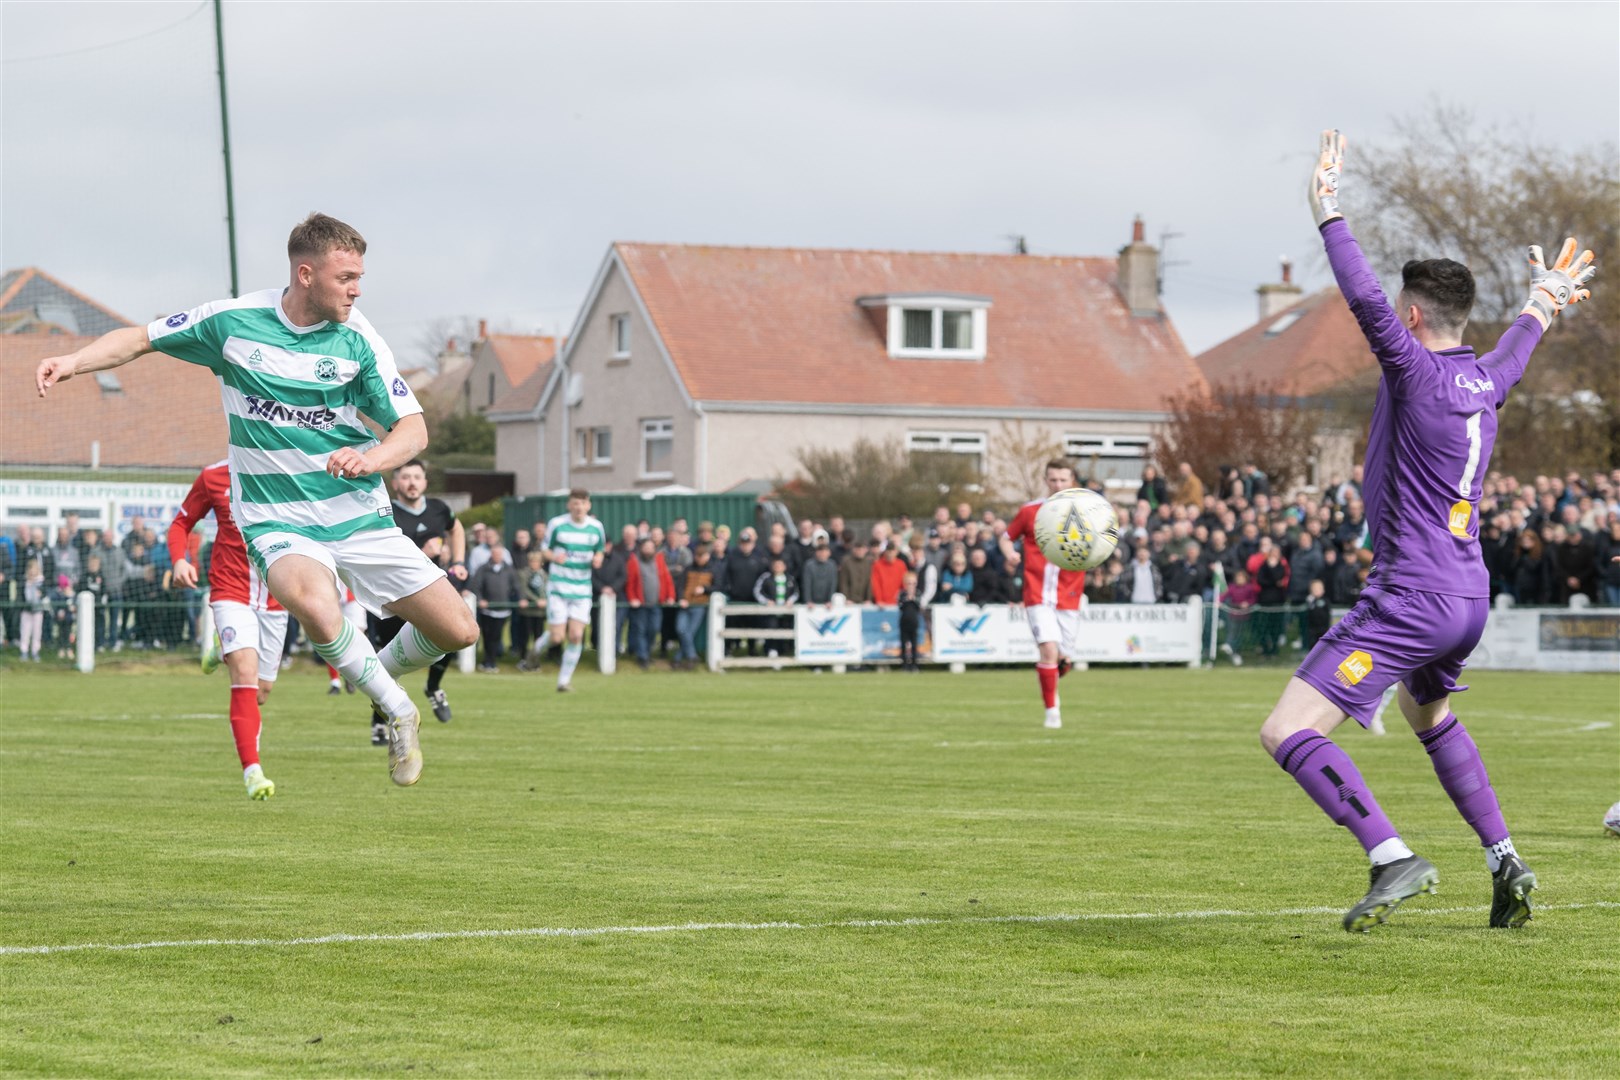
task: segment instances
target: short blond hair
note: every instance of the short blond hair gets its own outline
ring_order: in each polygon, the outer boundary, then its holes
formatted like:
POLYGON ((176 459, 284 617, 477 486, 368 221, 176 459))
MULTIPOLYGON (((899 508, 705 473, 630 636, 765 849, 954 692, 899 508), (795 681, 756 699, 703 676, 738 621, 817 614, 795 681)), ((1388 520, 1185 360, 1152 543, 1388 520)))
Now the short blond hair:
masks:
POLYGON ((288 255, 292 261, 306 261, 318 258, 333 250, 349 251, 364 256, 368 245, 362 235, 350 225, 323 213, 313 212, 292 230, 288 240, 288 255))

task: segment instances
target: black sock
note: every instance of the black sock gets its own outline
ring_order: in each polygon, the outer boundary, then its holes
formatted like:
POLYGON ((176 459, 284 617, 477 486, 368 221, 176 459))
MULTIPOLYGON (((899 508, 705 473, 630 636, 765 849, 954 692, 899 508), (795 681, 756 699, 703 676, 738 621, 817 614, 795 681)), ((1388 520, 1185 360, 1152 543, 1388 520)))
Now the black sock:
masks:
POLYGON ((442 679, 449 665, 450 655, 447 653, 434 662, 429 668, 425 689, 427 694, 431 695, 439 691, 442 679))

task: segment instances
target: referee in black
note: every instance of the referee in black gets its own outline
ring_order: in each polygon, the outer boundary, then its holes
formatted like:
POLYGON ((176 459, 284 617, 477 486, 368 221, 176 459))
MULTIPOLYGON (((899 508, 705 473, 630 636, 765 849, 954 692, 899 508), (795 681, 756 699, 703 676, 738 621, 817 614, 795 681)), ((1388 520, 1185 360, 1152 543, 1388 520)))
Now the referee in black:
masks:
MULTIPOLYGON (((419 460, 413 459, 398 467, 392 477, 394 521, 398 528, 432 560, 445 569, 451 583, 460 589, 466 581, 465 556, 465 536, 462 524, 443 500, 424 496, 427 480, 425 465, 419 460)), ((450 722, 452 714, 447 697, 440 684, 454 654, 447 653, 429 666, 425 690, 435 717, 442 723, 450 722)), ((376 618, 373 642, 389 642, 403 629, 404 621, 394 617, 376 618)), ((388 745, 387 720, 374 711, 371 719, 372 745, 388 745)))

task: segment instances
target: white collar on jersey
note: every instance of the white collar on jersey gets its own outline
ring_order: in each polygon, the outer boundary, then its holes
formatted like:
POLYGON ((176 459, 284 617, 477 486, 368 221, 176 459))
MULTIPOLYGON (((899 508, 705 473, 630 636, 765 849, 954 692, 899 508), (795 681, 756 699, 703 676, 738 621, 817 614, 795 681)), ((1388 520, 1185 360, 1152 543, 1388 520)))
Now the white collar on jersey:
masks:
POLYGON ((278 297, 274 306, 276 314, 279 320, 287 329, 296 334, 307 334, 321 329, 328 325, 328 320, 322 320, 310 326, 300 326, 291 321, 285 312, 283 306, 283 302, 286 292, 285 288, 278 297))

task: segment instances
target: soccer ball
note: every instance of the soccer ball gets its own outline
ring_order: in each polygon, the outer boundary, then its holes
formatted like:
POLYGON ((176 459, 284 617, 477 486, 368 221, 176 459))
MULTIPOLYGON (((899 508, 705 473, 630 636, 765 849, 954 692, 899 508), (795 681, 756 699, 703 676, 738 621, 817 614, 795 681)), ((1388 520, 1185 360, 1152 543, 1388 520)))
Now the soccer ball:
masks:
POLYGON ((1066 570, 1089 570, 1102 564, 1114 553, 1119 537, 1118 518, 1112 505, 1100 495, 1086 488, 1070 488, 1049 496, 1035 514, 1034 537, 1042 552, 1049 561, 1066 570))
POLYGON ((1604 817, 1604 825, 1610 832, 1620 835, 1620 802, 1617 802, 1609 808, 1604 817))

